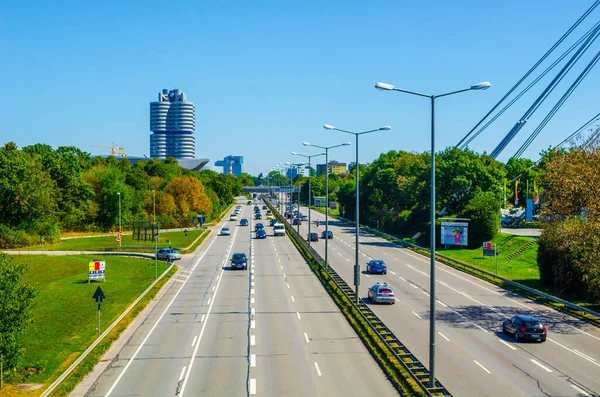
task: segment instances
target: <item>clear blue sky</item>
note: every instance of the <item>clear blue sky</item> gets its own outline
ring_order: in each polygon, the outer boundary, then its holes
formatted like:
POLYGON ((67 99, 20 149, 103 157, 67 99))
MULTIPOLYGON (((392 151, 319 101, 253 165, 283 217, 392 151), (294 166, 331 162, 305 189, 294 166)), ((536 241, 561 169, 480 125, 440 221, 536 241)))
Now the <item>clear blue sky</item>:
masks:
MULTIPOLYGON (((39 1, 0 2, 0 69, 3 93, 0 97, 0 143, 14 141, 20 147, 42 142, 56 147, 70 144, 95 154, 109 154, 90 144, 118 144, 131 155, 149 154, 149 104, 162 88, 181 88, 196 106, 196 155, 215 161, 231 154, 244 156, 245 170, 253 175, 267 171, 279 161, 301 161, 289 152, 318 153, 317 149, 302 147, 303 140, 326 146, 353 140, 352 136, 322 129, 323 123, 358 132, 390 124, 393 130, 361 137, 360 162, 369 162, 390 149, 424 151, 430 148, 428 99, 392 92, 379 92, 372 87, 379 81, 391 83, 400 88, 434 94, 460 89, 482 81, 490 81, 493 88, 439 99, 437 109, 437 150, 455 144, 591 4, 593 0, 420 1, 222 1, 120 1, 39 1)), ((556 144, 598 112, 598 69, 593 71, 524 155, 536 159, 540 150, 556 144)), ((470 145, 473 150, 490 152, 541 92, 546 84, 535 90, 470 145)), ((597 50, 596 44, 577 69, 531 120, 499 159, 505 162, 519 147, 597 50)), ((346 162, 354 161, 354 146, 332 150, 330 158, 346 162)), ((597 9, 576 33, 586 31, 600 15, 597 9)))

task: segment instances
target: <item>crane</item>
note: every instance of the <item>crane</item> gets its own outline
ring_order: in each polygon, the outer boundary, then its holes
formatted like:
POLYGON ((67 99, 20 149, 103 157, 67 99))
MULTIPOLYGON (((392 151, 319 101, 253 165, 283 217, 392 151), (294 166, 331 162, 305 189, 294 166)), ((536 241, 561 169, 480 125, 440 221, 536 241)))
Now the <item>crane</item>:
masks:
POLYGON ((115 146, 114 141, 111 146, 107 145, 97 144, 93 144, 90 146, 98 147, 102 147, 111 149, 111 154, 114 155, 119 155, 123 157, 129 156, 128 155, 124 150, 124 148, 119 146, 115 146))

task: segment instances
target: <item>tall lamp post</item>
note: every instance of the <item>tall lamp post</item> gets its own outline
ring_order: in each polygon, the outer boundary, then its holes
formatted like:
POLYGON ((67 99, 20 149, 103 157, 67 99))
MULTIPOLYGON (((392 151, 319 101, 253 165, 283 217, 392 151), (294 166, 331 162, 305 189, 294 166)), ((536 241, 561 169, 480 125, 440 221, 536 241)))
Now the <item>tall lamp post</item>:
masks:
MULTIPOLYGON (((300 224, 301 220, 300 215, 300 178, 299 171, 301 166, 305 165, 305 163, 297 163, 291 165, 294 166, 296 170, 296 176, 298 180, 298 189, 296 197, 296 203, 298 207, 298 214, 297 233, 299 237, 300 235, 300 224)), ((293 192, 293 178, 291 181, 292 189, 293 192)), ((293 171, 292 174, 290 175, 293 175, 293 171)))
POLYGON ((325 155, 325 153, 321 153, 314 155, 308 155, 300 154, 296 152, 291 152, 291 154, 303 157, 308 158, 309 174, 308 181, 309 185, 308 190, 308 244, 310 248, 311 240, 311 202, 312 204, 311 197, 311 173, 310 175, 311 167, 311 158, 314 157, 325 155))
POLYGON ((359 250, 359 171, 359 136, 365 134, 380 131, 390 130, 392 126, 384 126, 376 129, 360 132, 354 132, 337 128, 331 125, 325 124, 324 129, 333 130, 355 135, 356 141, 356 146, 355 171, 356 177, 355 182, 356 186, 355 195, 356 195, 355 202, 355 220, 356 224, 355 237, 355 263, 354 272, 355 297, 357 305, 360 301, 359 293, 360 277, 359 250))
POLYGON ((478 83, 468 88, 438 95, 430 95, 396 88, 394 85, 378 82, 375 86, 376 89, 388 91, 396 91, 423 97, 429 98, 431 103, 431 198, 430 221, 431 219, 430 232, 430 323, 430 335, 429 358, 430 373, 429 386, 431 388, 435 387, 435 99, 438 98, 472 90, 484 90, 491 87, 491 83, 487 82, 478 83))
POLYGON ((325 150, 326 164, 325 163, 326 175, 326 200, 325 223, 325 268, 329 267, 328 266, 328 230, 328 224, 329 202, 329 192, 328 177, 329 173, 328 162, 328 151, 331 149, 343 146, 347 146, 351 144, 350 142, 344 142, 344 143, 332 146, 323 146, 312 144, 308 142, 304 142, 303 145, 306 146, 311 146, 319 148, 325 150))
POLYGON ((158 233, 154 234, 154 228, 158 230, 156 222, 155 200, 155 191, 154 188, 152 191, 153 195, 153 234, 155 249, 155 278, 157 278, 157 247, 158 233))
POLYGON ((121 245, 121 194, 122 193, 118 192, 119 204, 119 230, 118 247, 120 251, 121 245))

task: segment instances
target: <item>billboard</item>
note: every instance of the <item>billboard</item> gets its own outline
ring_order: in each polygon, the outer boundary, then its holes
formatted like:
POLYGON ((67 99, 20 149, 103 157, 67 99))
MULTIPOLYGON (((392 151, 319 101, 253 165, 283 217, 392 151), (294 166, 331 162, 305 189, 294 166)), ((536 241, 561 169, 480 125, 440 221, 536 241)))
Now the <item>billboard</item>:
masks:
POLYGON ((496 256, 496 252, 495 247, 491 242, 484 242, 483 245, 483 256, 496 256))
POLYGON ((441 245, 451 245, 466 246, 468 243, 468 223, 460 222, 441 222, 441 245))
POLYGON ((103 261, 91 261, 88 265, 88 283, 90 280, 105 279, 105 262, 103 261))

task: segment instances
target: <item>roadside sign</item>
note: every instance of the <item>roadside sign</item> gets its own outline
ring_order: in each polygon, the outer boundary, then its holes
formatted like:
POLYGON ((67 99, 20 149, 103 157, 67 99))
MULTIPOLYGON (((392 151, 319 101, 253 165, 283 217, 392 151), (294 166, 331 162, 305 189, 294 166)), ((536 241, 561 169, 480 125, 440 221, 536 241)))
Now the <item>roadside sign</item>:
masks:
POLYGON ((105 262, 103 261, 93 261, 88 263, 88 282, 92 280, 103 279, 105 279, 105 262))
POLYGON ((484 242, 483 245, 483 256, 496 256, 496 252, 495 248, 491 242, 484 242))
POLYGON ((105 298, 105 296, 103 292, 100 287, 101 286, 98 286, 92 298, 95 299, 98 304, 98 339, 100 336, 100 332, 101 328, 100 327, 101 323, 100 322, 101 318, 100 313, 100 307, 102 302, 105 298))

